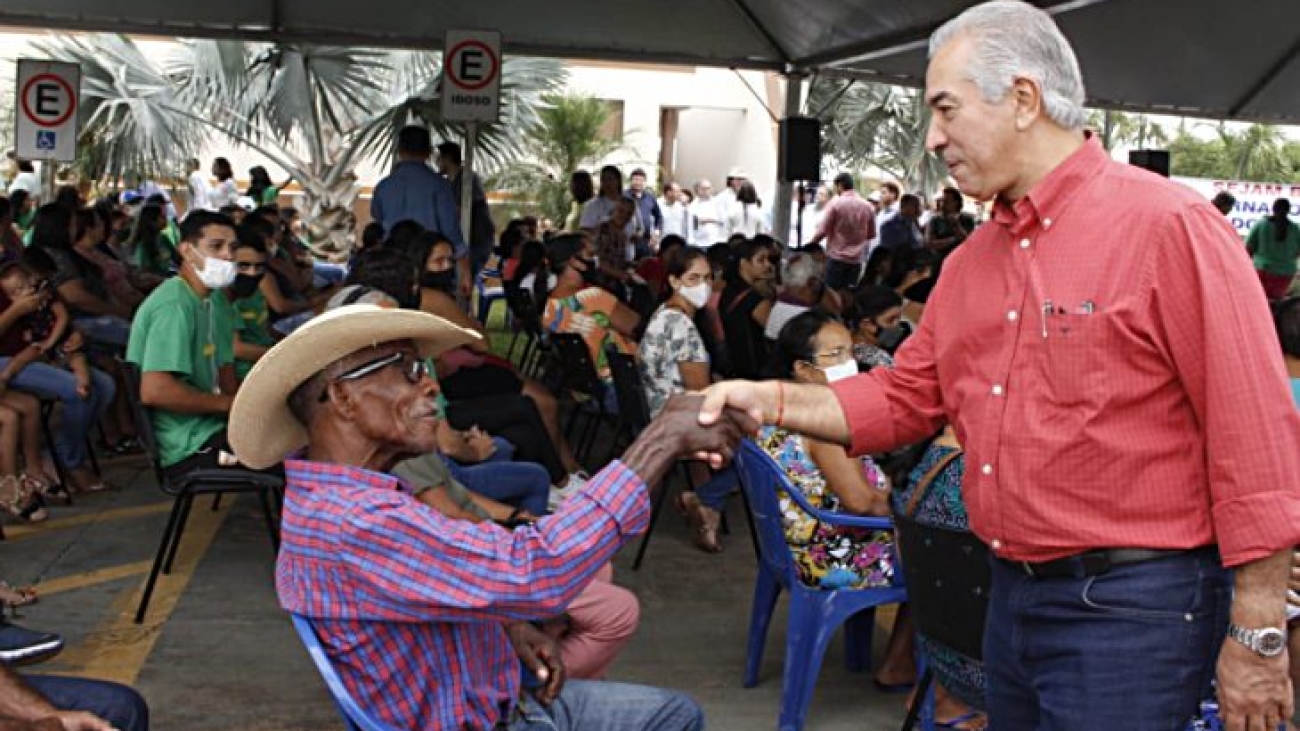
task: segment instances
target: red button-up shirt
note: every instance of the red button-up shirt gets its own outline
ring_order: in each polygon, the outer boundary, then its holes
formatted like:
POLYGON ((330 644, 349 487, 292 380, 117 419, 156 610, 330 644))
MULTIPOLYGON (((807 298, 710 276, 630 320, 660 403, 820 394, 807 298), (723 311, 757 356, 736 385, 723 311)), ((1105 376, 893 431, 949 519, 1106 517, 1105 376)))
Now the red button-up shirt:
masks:
POLYGON ((818 238, 825 237, 827 257, 849 263, 861 263, 868 245, 876 236, 875 208, 854 190, 850 189, 835 197, 827 206, 819 227, 818 238))
POLYGON ((966 450, 964 496, 973 530, 1002 558, 1040 562, 1099 548, 1183 549, 1218 543, 1226 566, 1249 562, 1300 542, 1300 428, 1266 301, 1239 239, 1221 215, 1191 190, 1110 159, 1096 141, 1089 141, 1013 205, 995 205, 993 221, 979 228, 947 262, 918 332, 901 348, 895 370, 880 369, 833 385, 851 427, 854 452, 875 452, 922 440, 949 419, 966 450))

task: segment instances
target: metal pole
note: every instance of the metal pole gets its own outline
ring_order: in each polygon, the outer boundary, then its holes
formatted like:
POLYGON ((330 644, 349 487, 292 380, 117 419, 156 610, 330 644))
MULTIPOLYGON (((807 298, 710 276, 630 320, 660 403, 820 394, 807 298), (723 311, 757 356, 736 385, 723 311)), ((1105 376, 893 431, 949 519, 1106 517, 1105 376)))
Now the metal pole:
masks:
MULTIPOLYGON (((791 220, 791 208, 793 197, 793 183, 781 181, 778 175, 776 200, 772 218, 773 222, 772 234, 778 241, 784 241, 788 244, 791 220)), ((803 75, 793 72, 785 74, 786 90, 784 118, 799 116, 802 106, 802 95, 804 83, 803 75)))
POLYGON ((56 172, 58 162, 49 159, 40 161, 40 170, 41 190, 42 194, 38 203, 43 205, 54 201, 57 187, 56 172))
POLYGON ((472 198, 475 150, 478 136, 478 123, 470 121, 467 125, 466 142, 462 162, 460 200, 460 223, 462 236, 468 247, 470 240, 472 217, 472 198))

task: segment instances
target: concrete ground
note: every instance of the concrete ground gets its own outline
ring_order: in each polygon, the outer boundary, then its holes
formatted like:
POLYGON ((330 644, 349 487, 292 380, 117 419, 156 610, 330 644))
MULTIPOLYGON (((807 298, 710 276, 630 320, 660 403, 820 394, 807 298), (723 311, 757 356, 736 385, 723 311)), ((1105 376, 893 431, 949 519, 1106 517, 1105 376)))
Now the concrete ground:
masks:
MULTIPOLYGON (((155 728, 194 731, 310 730, 343 728, 324 687, 275 598, 272 582, 273 555, 253 497, 227 500, 218 512, 196 506, 172 575, 161 580, 144 625, 133 625, 134 610, 170 506, 142 458, 125 458, 106 465, 107 477, 121 489, 79 499, 75 506, 54 509, 51 521, 34 527, 8 525, 9 541, 0 544, 0 580, 37 584, 42 601, 21 611, 19 623, 64 634, 68 646, 60 656, 29 671, 108 678, 134 684, 151 703, 155 728)), ((660 522, 641 573, 630 570, 631 550, 626 548, 618 559, 617 581, 637 593, 642 605, 642 627, 613 670, 611 679, 674 687, 691 693, 706 709, 711 730, 736 731, 776 727, 784 650, 784 611, 774 620, 759 687, 746 690, 740 685, 755 564, 739 503, 730 514, 734 528, 723 554, 709 557, 691 548, 683 521, 673 512, 660 522)), ((841 643, 833 644, 821 672, 807 729, 873 731, 899 728, 904 696, 880 694, 871 684, 869 675, 846 672, 841 643)), ((882 629, 876 635, 877 656, 885 641, 882 629)))

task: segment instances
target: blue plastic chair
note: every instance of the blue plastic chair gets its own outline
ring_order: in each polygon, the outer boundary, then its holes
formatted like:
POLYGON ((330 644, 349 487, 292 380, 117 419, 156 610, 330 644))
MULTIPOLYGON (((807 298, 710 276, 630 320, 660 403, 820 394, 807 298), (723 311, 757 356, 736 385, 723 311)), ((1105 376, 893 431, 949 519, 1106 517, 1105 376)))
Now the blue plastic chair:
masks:
POLYGON ((500 281, 501 277, 501 271, 486 268, 480 271, 475 281, 475 286, 478 296, 478 321, 486 327, 493 303, 500 301, 505 301, 506 297, 504 286, 500 285, 489 287, 486 283, 486 279, 491 278, 500 281))
POLYGON ((756 443, 744 442, 735 460, 743 488, 753 510, 761 552, 751 615, 746 664, 743 685, 748 688, 757 685, 764 646, 773 611, 782 589, 791 593, 779 728, 783 731, 801 731, 827 646, 838 627, 845 624, 847 665, 851 671, 865 671, 870 665, 876 606, 906 602, 906 590, 901 584, 882 588, 827 590, 805 586, 801 581, 784 533, 776 488, 783 487, 804 512, 828 525, 859 527, 874 530, 892 530, 892 523, 888 518, 860 517, 822 511, 810 506, 800 491, 790 484, 784 471, 756 443))
POLYGON ((308 618, 292 613, 292 622, 301 640, 306 647, 318 671, 321 675, 343 718, 348 731, 399 731, 377 720, 358 705, 345 688, 341 679, 333 667, 308 618))

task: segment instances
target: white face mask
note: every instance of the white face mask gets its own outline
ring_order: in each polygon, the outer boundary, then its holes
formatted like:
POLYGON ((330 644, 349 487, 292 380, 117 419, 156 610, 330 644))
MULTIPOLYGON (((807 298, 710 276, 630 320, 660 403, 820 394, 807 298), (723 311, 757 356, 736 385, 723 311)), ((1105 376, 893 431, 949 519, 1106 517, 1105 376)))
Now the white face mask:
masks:
POLYGON ((833 383, 859 374, 859 370, 855 360, 849 360, 843 363, 828 367, 822 369, 829 384, 833 383))
POLYGON ((219 290, 230 286, 234 281, 237 275, 237 266, 234 262, 212 257, 203 257, 203 268, 196 268, 196 274, 202 284, 210 290, 219 290))
POLYGON ((707 304, 712 292, 712 288, 707 282, 703 282, 693 286, 683 286, 678 289, 678 293, 688 302, 697 309, 703 308, 707 304))

